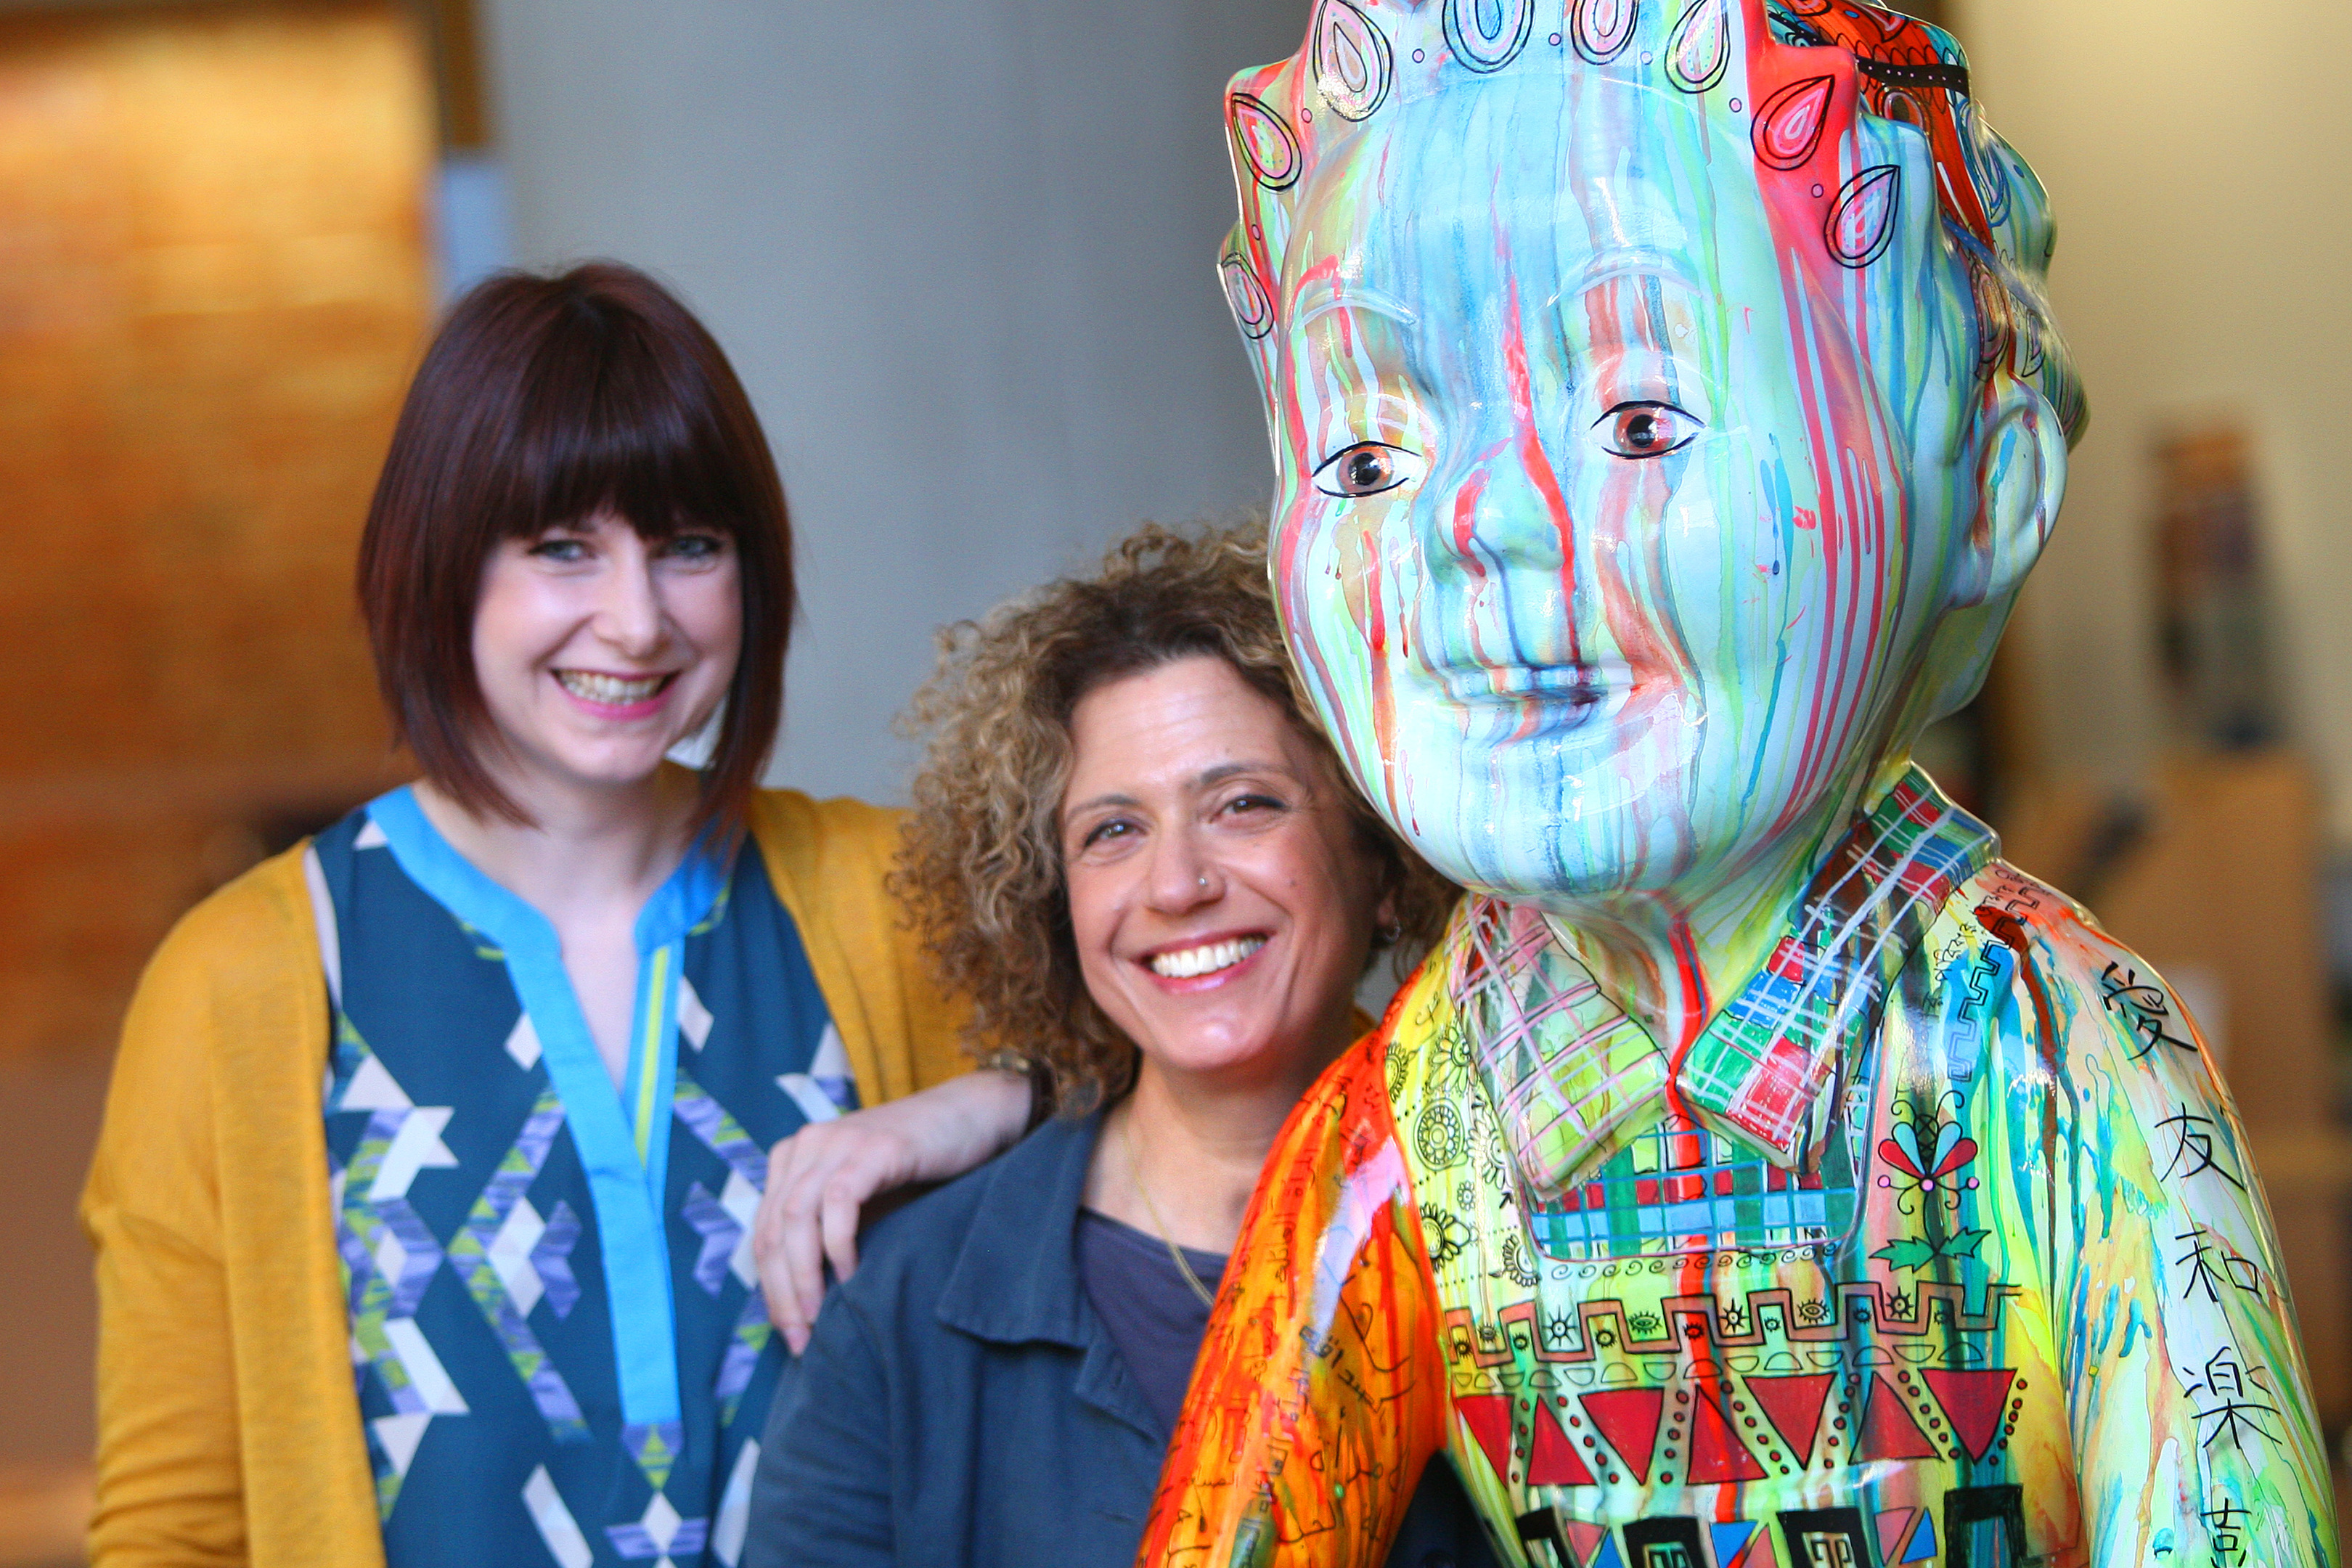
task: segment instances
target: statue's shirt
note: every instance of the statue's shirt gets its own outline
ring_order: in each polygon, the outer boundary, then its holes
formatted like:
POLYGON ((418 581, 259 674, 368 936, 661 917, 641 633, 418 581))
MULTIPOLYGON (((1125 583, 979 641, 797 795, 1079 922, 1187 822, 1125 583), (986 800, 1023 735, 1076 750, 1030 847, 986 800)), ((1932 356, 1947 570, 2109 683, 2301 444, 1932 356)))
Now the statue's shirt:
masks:
POLYGON ((1381 1025, 1322 1079, 1278 1140, 1212 1321, 1146 1541, 1145 1562, 1330 1568, 1375 1561, 1422 1460, 1444 1447, 1506 1556, 1544 1568, 2192 1568, 2334 1563, 2329 1484, 2265 1205, 2229 1098, 2173 993, 2076 906, 1996 859, 1996 840, 1915 771, 1872 804, 1796 902, 1759 971, 1690 1042, 1664 1050, 1608 998, 1540 913, 1472 899, 1381 1025))
POLYGON ((2303 1561, 2259 1544, 2309 1537, 2305 1501, 2326 1495, 2267 1215, 2228 1100, 2169 989, 2064 900, 1995 860, 1995 840, 1915 772, 1858 826, 1801 901, 1766 967, 1675 1063, 1603 995, 1535 913, 1471 900, 1386 1026, 1389 1096, 1441 1305, 1455 1459, 1491 1516, 1509 1517, 1532 1560, 1583 1568, 1744 1568, 2141 1561, 2086 1548, 2084 1496, 2098 1489, 2189 1563, 2303 1561))

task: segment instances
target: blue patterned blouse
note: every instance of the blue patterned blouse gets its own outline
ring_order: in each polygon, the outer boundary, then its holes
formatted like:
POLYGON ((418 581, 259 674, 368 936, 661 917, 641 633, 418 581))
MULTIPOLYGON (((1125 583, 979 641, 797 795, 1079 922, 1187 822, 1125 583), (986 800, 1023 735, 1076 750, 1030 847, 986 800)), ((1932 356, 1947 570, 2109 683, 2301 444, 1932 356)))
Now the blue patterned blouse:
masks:
POLYGON ((356 1373, 391 1568, 466 1563, 670 1565, 735 1564, 777 1359, 751 1257, 750 1231, 772 1142, 856 1103, 850 1068, 797 933, 752 847, 725 863, 698 848, 648 903, 636 926, 639 963, 630 1062, 621 1092, 594 1049, 547 921, 457 854, 404 789, 383 797, 318 838, 309 866, 335 1019, 324 1108, 356 1373))

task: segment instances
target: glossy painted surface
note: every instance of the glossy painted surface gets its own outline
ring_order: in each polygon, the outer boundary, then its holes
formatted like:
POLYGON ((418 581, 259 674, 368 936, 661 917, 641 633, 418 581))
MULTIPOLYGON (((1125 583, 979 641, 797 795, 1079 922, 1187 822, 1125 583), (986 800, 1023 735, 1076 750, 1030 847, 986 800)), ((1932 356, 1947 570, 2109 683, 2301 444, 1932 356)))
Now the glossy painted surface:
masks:
POLYGON ((1325 1081, 1277 1147, 1209 1340, 1147 1541, 1145 1563, 1369 1563, 1427 1453, 1448 1445, 1507 1556, 1566 1568, 2330 1563, 2330 1501, 2266 1212, 2224 1090, 2170 991, 2062 898, 1997 862, 1997 845, 1906 763, 1917 731, 1971 694, 2055 516, 2085 404, 2041 289, 2053 238, 2042 189, 1976 110, 1957 43, 1894 12, 1830 0, 1322 0, 1298 57, 1236 79, 1227 103, 1242 207, 1223 276, 1265 389, 1277 468, 1275 586, 1307 687, 1360 787, 1434 863, 1477 892, 1381 1030, 1325 1081))
POLYGON ((1144 1562, 1319 1565, 1376 1563, 1427 1455, 1445 1445, 1507 1559, 1565 1568, 1853 1564, 2326 1563, 2335 1560, 2327 1476, 2264 1202, 2228 1099, 2176 996, 2069 901, 1990 858, 1996 845, 1916 774, 1882 800, 1791 912, 1784 945, 1711 1030, 1698 1056, 1745 1063, 1741 1037, 1828 1042, 1832 1076, 1724 1074, 1779 1092, 1731 1094, 1691 1121, 1665 1105, 1666 1074, 1633 1071, 1648 1040, 1560 948, 1533 908, 1474 899, 1384 1024, 1325 1079, 1277 1146, 1203 1354, 1148 1536, 1144 1562), (1793 1155, 1772 1140, 1786 1125, 1810 1127, 1793 1155), (1607 1137, 1559 1138, 1559 1128, 1608 1123, 1607 1137))
POLYGON ((1948 37, 1864 7, 1702 3, 1501 4, 1525 27, 1517 56, 1491 72, 1465 68, 1440 23, 1498 11, 1495 0, 1401 8, 1328 3, 1301 58, 1240 79, 1232 100, 1244 211, 1224 270, 1265 386, 1278 469, 1279 587, 1311 691, 1383 811, 1457 879, 1515 899, 1655 886, 1699 864, 1736 864, 1852 781, 1979 672, 1964 656, 1934 690, 1913 679, 1954 605, 2005 601, 2041 542, 1983 539, 1974 468, 1988 457, 1987 405, 2022 399, 2019 417, 2080 423, 2081 398, 2039 292, 2051 235, 2041 187, 1948 82, 1966 79, 1948 37), (1859 70, 1843 48, 1784 43, 1802 30, 1848 41, 1890 63, 1859 70), (1347 99, 1355 61, 1387 87, 1347 99), (1930 122, 1932 139, 1868 105, 1930 122))
POLYGON ((1227 1271, 1139 1559, 1142 1563, 1381 1563, 1429 1458, 1445 1446, 1447 1416, 1435 1288, 1383 1086, 1383 1058, 1369 1038, 1332 1067, 1295 1112, 1276 1143, 1243 1233, 1252 1266, 1227 1271))

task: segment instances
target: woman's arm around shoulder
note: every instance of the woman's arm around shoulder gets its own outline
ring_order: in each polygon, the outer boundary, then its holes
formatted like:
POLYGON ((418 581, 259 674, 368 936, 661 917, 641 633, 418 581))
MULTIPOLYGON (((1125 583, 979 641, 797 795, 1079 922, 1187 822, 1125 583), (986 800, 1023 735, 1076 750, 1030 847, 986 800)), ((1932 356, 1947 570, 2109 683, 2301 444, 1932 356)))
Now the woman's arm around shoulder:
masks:
POLYGON ((868 1202, 880 1194, 919 1184, 944 1181, 969 1172, 1013 1143, 1034 1119, 1032 1085, 1026 1076, 982 1068, 890 1103, 804 1127, 771 1149, 767 1180, 754 1223, 754 1254, 770 1316, 795 1356, 804 1350, 824 1293, 824 1268, 829 1262, 839 1280, 852 1278, 857 1263, 857 1237, 868 1202))
POLYGON ((752 828, 777 892, 794 920, 852 1063, 865 1111, 804 1129, 771 1150, 769 1176, 754 1227, 754 1249, 772 1320, 798 1353, 823 1298, 824 1262, 845 1279, 855 1270, 859 1217, 869 1199, 898 1187, 960 1175, 1013 1142, 1031 1121, 1028 1086, 1013 1075, 972 1068, 961 1040, 970 1010, 937 986, 913 929, 887 884, 898 850, 902 813, 847 798, 817 802, 793 791, 763 791, 754 802, 752 828))
POLYGON ((862 1103, 875 1105, 947 1080, 971 1068, 961 1038, 970 1010, 934 982, 917 934, 887 885, 898 851, 902 813, 851 799, 815 801, 796 792, 772 789, 754 797, 751 825, 776 893, 793 918, 852 1063, 862 1103))

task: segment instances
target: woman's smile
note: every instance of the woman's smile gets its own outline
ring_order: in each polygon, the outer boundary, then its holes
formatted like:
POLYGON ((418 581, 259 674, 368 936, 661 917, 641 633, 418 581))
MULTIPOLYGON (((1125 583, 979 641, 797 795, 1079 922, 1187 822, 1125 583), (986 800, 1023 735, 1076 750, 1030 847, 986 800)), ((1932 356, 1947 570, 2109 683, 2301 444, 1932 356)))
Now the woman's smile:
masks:
POLYGON ((501 763, 562 787, 642 786, 656 775, 669 750, 698 731, 722 703, 741 653, 742 609, 737 555, 729 536, 693 530, 649 539, 608 509, 577 522, 501 542, 486 565, 474 628, 475 668, 485 705, 504 743, 501 763))
POLYGON ((596 717, 625 721, 648 717, 661 709, 674 687, 678 672, 670 671, 632 676, 582 669, 560 668, 552 671, 554 680, 579 706, 596 717))
POLYGON ((1207 936, 1167 944, 1138 960, 1166 992, 1186 994, 1217 988, 1234 982, 1259 967, 1254 961, 1270 945, 1272 932, 1252 931, 1237 934, 1207 936))

